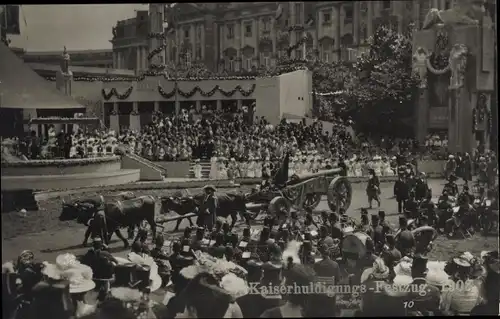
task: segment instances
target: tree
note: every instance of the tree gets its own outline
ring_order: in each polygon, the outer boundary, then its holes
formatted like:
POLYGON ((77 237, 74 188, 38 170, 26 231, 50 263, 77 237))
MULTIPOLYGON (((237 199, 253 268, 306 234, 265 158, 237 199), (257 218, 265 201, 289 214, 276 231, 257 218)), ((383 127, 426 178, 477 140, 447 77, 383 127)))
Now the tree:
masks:
POLYGON ((369 51, 358 58, 354 66, 357 74, 357 82, 349 88, 345 98, 351 107, 350 112, 359 129, 368 132, 378 132, 383 134, 402 135, 411 134, 412 130, 409 119, 413 116, 414 102, 418 93, 419 80, 412 67, 412 35, 410 31, 405 34, 399 34, 394 30, 385 26, 381 26, 376 31, 371 40, 369 51))

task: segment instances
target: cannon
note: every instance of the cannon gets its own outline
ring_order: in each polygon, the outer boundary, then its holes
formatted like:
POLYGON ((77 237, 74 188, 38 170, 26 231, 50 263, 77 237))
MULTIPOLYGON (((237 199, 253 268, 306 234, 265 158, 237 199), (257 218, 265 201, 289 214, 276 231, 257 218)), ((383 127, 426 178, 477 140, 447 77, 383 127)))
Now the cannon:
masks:
POLYGON ((329 207, 332 211, 337 211, 341 208, 347 210, 351 204, 352 196, 352 186, 346 177, 340 176, 342 168, 333 168, 335 169, 323 170, 314 174, 294 175, 281 188, 272 190, 263 190, 247 197, 247 203, 268 203, 270 212, 275 213, 284 209, 288 212, 292 208, 299 210, 304 209, 315 209, 319 204, 323 195, 327 195, 327 200, 329 207))

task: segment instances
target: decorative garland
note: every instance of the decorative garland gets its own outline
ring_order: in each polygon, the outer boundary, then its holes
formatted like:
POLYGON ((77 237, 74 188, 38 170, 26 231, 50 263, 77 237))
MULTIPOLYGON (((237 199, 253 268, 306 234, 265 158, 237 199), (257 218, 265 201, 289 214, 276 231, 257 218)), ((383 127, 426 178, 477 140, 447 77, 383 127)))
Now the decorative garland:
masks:
POLYGON ((306 37, 302 37, 301 39, 294 44, 290 46, 286 49, 288 55, 290 55, 292 51, 293 51, 299 48, 302 44, 306 43, 308 38, 306 37))
POLYGON ((120 100, 126 100, 131 94, 133 90, 133 86, 130 86, 123 94, 119 93, 116 88, 112 88, 109 92, 110 93, 106 93, 106 90, 104 89, 101 90, 103 98, 107 101, 110 99, 114 96, 115 96, 120 100))
POLYGON ((171 99, 177 92, 181 96, 185 98, 189 98, 193 97, 196 93, 200 93, 201 96, 206 97, 210 97, 214 95, 218 90, 221 94, 226 97, 231 97, 238 91, 243 97, 247 97, 251 95, 255 91, 256 85, 252 84, 251 88, 249 90, 245 90, 238 84, 233 90, 227 91, 223 90, 218 84, 214 88, 207 92, 203 91, 199 86, 196 86, 191 90, 187 92, 182 91, 178 87, 174 87, 170 92, 166 92, 159 84, 158 87, 158 91, 161 96, 166 99, 171 99))
POLYGON ((80 166, 85 166, 91 164, 103 163, 108 162, 114 162, 120 160, 120 156, 108 156, 106 157, 89 158, 79 159, 51 160, 36 160, 24 161, 4 162, 0 163, 2 168, 7 167, 46 167, 55 166, 59 167, 80 166))
POLYGON ((443 56, 439 55, 440 56, 435 57, 435 63, 437 64, 436 67, 440 67, 439 69, 434 67, 431 62, 430 58, 426 58, 426 61, 425 59, 427 69, 433 74, 436 75, 442 75, 446 73, 450 70, 450 64, 447 58, 443 56))

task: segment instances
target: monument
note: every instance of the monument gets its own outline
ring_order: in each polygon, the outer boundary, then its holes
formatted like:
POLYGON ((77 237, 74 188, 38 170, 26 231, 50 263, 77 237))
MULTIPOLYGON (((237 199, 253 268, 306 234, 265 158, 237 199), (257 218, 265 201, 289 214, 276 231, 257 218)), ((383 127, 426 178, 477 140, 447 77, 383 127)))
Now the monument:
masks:
POLYGON ((491 113, 491 98, 494 91, 494 46, 495 34, 491 18, 485 13, 484 0, 458 0, 453 8, 446 10, 431 9, 423 22, 422 29, 414 32, 413 45, 413 60, 414 70, 421 78, 420 93, 417 108, 417 138, 422 143, 429 130, 438 121, 445 122, 448 134, 448 146, 450 152, 471 152, 480 145, 489 150, 492 118, 491 113))
POLYGON ((71 96, 71 86, 73 78, 73 74, 69 67, 70 65, 70 56, 67 51, 65 46, 61 57, 61 61, 60 70, 56 74, 56 88, 60 91, 66 95, 71 96))

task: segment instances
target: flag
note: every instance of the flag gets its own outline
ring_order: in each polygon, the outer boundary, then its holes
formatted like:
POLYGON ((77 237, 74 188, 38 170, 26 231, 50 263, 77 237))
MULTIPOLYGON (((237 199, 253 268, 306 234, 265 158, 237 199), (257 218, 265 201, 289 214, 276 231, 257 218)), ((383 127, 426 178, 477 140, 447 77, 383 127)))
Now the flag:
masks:
POLYGON ((175 30, 175 15, 176 9, 173 8, 178 4, 176 3, 172 3, 170 4, 165 5, 164 10, 164 19, 163 26, 166 35, 172 34, 175 30))
POLYGON ((290 153, 288 151, 281 166, 276 173, 273 179, 273 184, 276 185, 285 185, 288 180, 289 162, 290 153))

